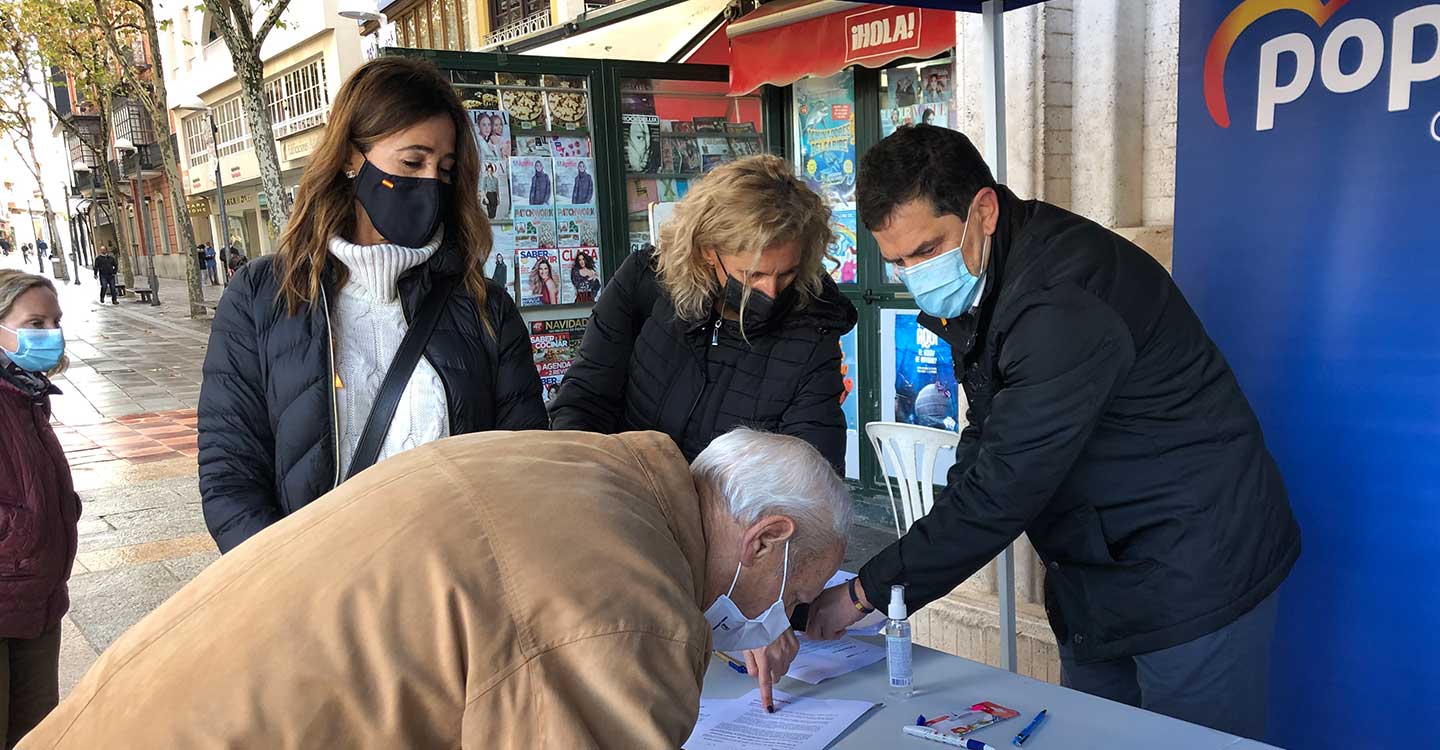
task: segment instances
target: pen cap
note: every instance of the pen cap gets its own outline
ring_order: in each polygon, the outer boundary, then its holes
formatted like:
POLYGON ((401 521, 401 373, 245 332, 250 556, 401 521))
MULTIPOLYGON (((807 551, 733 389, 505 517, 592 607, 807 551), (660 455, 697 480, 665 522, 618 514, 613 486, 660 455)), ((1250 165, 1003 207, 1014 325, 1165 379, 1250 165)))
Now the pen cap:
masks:
POLYGON ((893 620, 903 620, 908 619, 908 615, 904 598, 904 585, 893 585, 891 588, 891 599, 888 606, 887 617, 893 620))

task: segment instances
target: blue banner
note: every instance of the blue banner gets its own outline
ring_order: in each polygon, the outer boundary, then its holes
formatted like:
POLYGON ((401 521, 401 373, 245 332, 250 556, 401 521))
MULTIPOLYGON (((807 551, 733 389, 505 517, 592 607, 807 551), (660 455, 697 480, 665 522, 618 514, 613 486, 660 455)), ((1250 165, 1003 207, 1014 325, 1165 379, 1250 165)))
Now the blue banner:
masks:
POLYGON ((1304 536, 1304 553, 1285 587, 1272 664, 1270 742, 1292 748, 1324 747, 1344 736, 1356 747, 1434 747, 1435 727, 1428 717, 1440 698, 1440 570, 1440 230, 1440 3, 1411 0, 1225 0, 1181 5, 1175 278, 1227 356, 1256 410, 1285 477, 1304 536))

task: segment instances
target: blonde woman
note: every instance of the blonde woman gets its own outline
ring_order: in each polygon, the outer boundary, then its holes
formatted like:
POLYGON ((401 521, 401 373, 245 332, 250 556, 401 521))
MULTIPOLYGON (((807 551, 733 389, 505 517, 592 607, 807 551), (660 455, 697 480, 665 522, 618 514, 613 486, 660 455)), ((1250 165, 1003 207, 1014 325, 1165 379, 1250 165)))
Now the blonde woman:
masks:
POLYGON ((671 436, 688 459, 697 456, 714 438, 739 425, 801 437, 815 447, 839 470, 844 466, 845 441, 839 337, 853 328, 858 314, 827 274, 822 264, 832 238, 829 210, 818 196, 794 176, 792 165, 776 156, 747 157, 715 169, 692 188, 660 233, 659 248, 637 251, 622 264, 597 302, 576 362, 563 381, 552 412, 552 427, 609 433, 655 429, 671 436))
POLYGON ((480 160, 472 129, 452 86, 429 63, 389 56, 361 65, 339 89, 324 137, 307 165, 278 255, 254 260, 231 282, 213 322, 199 406, 200 485, 205 522, 224 552, 324 494, 363 466, 361 441, 383 379, 418 313, 439 306, 433 329, 406 380, 390 421, 383 423, 378 460, 445 436, 489 430, 544 429, 546 416, 525 326, 505 288, 487 280, 482 270, 492 247, 491 230, 478 198, 480 160))
POLYGON ((58 392, 48 378, 64 369, 64 336, 60 327, 61 313, 56 290, 48 278, 11 269, 0 269, 0 603, 0 740, 4 748, 11 748, 58 703, 58 670, 61 620, 68 609, 68 580, 75 557, 80 506, 67 461, 50 424, 50 396, 58 392))

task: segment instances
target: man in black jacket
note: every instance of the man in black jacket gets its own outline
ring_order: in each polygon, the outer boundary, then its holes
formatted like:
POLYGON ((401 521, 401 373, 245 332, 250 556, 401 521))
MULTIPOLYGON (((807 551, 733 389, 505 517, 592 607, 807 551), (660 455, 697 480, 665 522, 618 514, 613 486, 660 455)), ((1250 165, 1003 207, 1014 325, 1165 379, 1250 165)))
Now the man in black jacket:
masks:
POLYGON ((118 299, 116 281, 116 276, 118 272, 118 261, 109 253, 108 246, 102 245, 99 249, 93 265, 93 273, 100 283, 100 300, 103 304, 107 291, 113 304, 118 305, 118 299))
POLYGON ((1277 589, 1300 554, 1300 536, 1278 468, 1265 447, 1261 429, 1230 368, 1165 270, 1136 246, 1088 220, 1039 201, 1022 201, 995 181, 975 147, 960 133, 929 126, 902 127, 865 155, 859 178, 859 211, 886 261, 894 264, 923 312, 921 323, 951 344, 969 406, 968 419, 946 487, 930 512, 862 568, 857 584, 828 589, 811 607, 809 632, 831 638, 871 606, 886 606, 890 585, 905 584, 910 612, 946 594, 1026 532, 1046 567, 1046 607, 1061 650, 1064 685, 1243 736, 1263 736, 1277 589))

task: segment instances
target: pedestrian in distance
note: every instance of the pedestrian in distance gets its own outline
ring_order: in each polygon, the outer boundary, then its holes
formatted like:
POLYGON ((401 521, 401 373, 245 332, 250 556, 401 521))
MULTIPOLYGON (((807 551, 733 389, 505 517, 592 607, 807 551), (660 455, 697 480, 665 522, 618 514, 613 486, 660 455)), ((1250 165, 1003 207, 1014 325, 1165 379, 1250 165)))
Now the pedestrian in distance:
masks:
POLYGON ((62 316, 55 285, 45 277, 11 269, 0 269, 0 504, 6 524, 0 538, 0 602, 0 740, 11 749, 58 704, 61 621, 69 608, 68 581, 75 558, 80 504, 64 452, 51 426, 51 396, 59 393, 49 379, 65 370, 62 316))
POLYGON ((94 277, 100 281, 100 302, 103 303, 108 291, 112 304, 118 305, 118 295, 116 279, 118 272, 118 262, 114 256, 110 254, 108 245, 101 245, 93 265, 94 277))
POLYGON ((429 62, 386 56, 361 65, 338 91, 323 139, 308 161, 278 254, 250 261, 231 281, 213 320, 198 411, 199 475, 204 519, 224 553, 308 504, 374 462, 446 436, 479 431, 545 429, 547 420, 526 326, 509 294, 485 278, 484 267, 494 241, 477 192, 480 162, 469 119, 452 86, 429 62))

